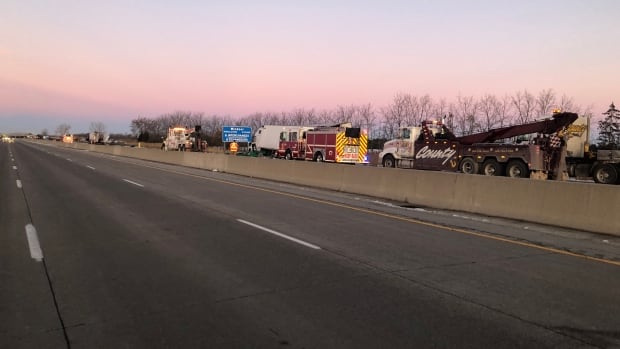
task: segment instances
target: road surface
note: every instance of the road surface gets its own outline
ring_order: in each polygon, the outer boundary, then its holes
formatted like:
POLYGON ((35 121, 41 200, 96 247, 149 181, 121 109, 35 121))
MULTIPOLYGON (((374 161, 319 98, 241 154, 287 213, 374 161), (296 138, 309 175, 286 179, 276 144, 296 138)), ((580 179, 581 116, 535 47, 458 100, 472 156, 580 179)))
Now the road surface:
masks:
POLYGON ((529 226, 424 209, 408 209, 376 200, 229 175, 19 141, 13 144, 0 144, 0 274, 0 347, 13 348, 498 348, 620 348, 620 261, 617 240, 529 226))

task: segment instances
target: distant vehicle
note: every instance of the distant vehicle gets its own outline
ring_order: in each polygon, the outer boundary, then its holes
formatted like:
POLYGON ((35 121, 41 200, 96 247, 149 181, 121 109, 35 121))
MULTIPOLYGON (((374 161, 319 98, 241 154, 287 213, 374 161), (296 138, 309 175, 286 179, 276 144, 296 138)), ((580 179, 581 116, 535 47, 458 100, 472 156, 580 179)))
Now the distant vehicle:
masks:
POLYGON ((62 140, 63 143, 72 143, 74 142, 74 138, 73 135, 63 135, 62 140))
POLYGON ((2 142, 5 143, 13 143, 14 141, 15 140, 11 137, 5 135, 3 136, 2 137, 2 142))

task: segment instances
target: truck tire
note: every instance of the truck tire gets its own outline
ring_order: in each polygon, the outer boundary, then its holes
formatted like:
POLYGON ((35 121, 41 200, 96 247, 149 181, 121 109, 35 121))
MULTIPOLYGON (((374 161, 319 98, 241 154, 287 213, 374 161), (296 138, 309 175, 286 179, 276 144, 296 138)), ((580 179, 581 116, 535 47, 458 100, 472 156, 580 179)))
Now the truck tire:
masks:
POLYGON ((509 161, 506 167, 506 174, 508 177, 515 178, 529 178, 529 171, 526 164, 523 161, 519 160, 512 160, 510 161, 509 161))
POLYGON ((478 174, 479 172, 479 165, 474 159, 470 157, 467 157, 463 159, 462 160, 459 167, 462 173, 469 174, 478 174))
POLYGON ((292 152, 289 150, 287 150, 284 157, 285 160, 290 160, 294 159, 292 157, 292 152))
POLYGON ((324 158, 321 152, 317 152, 314 156, 314 161, 319 162, 323 162, 324 160, 324 158))
POLYGON ((598 164, 593 170, 593 178, 596 183, 605 184, 617 184, 619 176, 618 175, 618 168, 611 164, 598 164))
POLYGON ((382 163, 383 167, 390 167, 394 168, 396 164, 395 161, 394 157, 392 155, 388 154, 383 157, 382 163))
POLYGON ((503 174, 503 167, 497 160, 493 159, 488 159, 483 162, 482 169, 482 174, 489 176, 502 176, 503 174))

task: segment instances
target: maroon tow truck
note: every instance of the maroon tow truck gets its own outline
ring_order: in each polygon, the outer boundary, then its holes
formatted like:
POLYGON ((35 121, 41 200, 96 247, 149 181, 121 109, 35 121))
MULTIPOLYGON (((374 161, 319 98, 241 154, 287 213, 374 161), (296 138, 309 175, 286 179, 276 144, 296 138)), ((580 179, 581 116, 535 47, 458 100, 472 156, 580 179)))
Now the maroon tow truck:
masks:
POLYGON ((386 142, 379 157, 384 167, 412 168, 422 170, 436 170, 521 178, 554 179, 568 179, 565 158, 566 150, 562 131, 579 117, 574 113, 565 112, 553 114, 552 118, 523 124, 504 127, 466 136, 456 137, 443 123, 434 121, 423 122, 421 126, 401 128, 398 138, 386 142), (522 142, 497 142, 503 140, 525 135, 535 135, 531 140, 522 142))

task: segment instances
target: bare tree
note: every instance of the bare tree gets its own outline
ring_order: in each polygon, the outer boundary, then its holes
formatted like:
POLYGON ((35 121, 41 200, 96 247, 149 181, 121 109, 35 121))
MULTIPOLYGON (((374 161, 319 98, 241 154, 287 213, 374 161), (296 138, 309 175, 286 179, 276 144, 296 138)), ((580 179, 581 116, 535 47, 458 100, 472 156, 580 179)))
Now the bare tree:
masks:
POLYGON ((261 127, 265 125, 262 118, 264 116, 260 113, 253 113, 246 117, 242 118, 238 121, 240 125, 248 126, 249 127, 254 131, 261 127))
POLYGON ((441 114, 433 115, 433 101, 431 97, 427 94, 418 99, 418 112, 419 110, 418 117, 419 119, 417 124, 422 123, 420 122, 431 118, 436 118, 441 117, 441 114))
POLYGON ((346 106, 339 105, 333 113, 336 117, 338 121, 337 123, 349 122, 356 126, 357 123, 357 116, 356 118, 357 109, 354 105, 346 106))
POLYGON ((536 106, 536 101, 535 97, 526 90, 522 92, 518 91, 512 98, 512 103, 517 113, 517 123, 524 123, 532 121, 536 106))
POLYGON ((537 109, 538 117, 544 117, 549 115, 553 106, 555 103, 555 92, 551 89, 545 89, 540 92, 537 99, 537 109))
POLYGON ((282 123, 280 119, 280 118, 279 114, 270 112, 265 114, 263 118, 264 121, 263 122, 264 125, 277 125, 282 123))
POLYGON ((302 108, 298 108, 289 113, 289 119, 292 125, 302 125, 306 124, 306 118, 307 116, 306 111, 302 108))
POLYGON ((71 128, 71 126, 66 123, 61 123, 56 129, 56 135, 64 135, 68 134, 71 128))
POLYGON ((316 110, 313 108, 311 109, 306 111, 306 125, 309 125, 316 124, 316 121, 318 117, 316 110))
POLYGON ((497 113, 499 118, 498 123, 499 121, 499 128, 510 124, 512 119, 514 118, 512 114, 512 98, 508 95, 504 95, 503 99, 498 99, 497 108, 497 113))
POLYGON ((402 93, 398 93, 394 98, 392 103, 386 107, 382 109, 382 113, 386 124, 390 124, 395 126, 397 130, 398 129, 403 126, 406 122, 410 121, 408 119, 410 108, 411 99, 409 95, 402 93))
POLYGON ((420 117, 420 109, 419 102, 417 97, 410 94, 405 94, 404 97, 405 114, 406 126, 413 126, 417 125, 421 122, 420 117))
POLYGON ((167 119, 169 125, 167 126, 190 126, 191 114, 191 112, 183 111, 177 111, 172 113, 163 115, 165 119, 167 119))
POLYGON ((130 128, 132 135, 136 137, 143 133, 151 131, 149 125, 149 123, 153 120, 148 118, 139 116, 131 121, 130 128))
POLYGON ((359 106, 358 110, 360 122, 360 126, 368 131, 369 138, 370 137, 374 136, 373 132, 375 129, 376 119, 376 115, 372 105, 370 103, 359 106))
POLYGON ((91 122, 89 129, 90 132, 96 132, 101 134, 106 132, 106 128, 104 123, 102 122, 91 122))
POLYGON ((487 131, 494 128, 498 126, 499 120, 499 102, 494 95, 485 94, 478 102, 479 110, 481 117, 480 123, 481 131, 487 131))
POLYGON ((579 113, 580 109, 574 102, 573 98, 569 97, 565 94, 563 94, 560 100, 558 107, 561 111, 566 112, 570 112, 579 113))
POLYGON ((448 105, 445 99, 443 98, 438 101, 438 102, 434 104, 432 108, 431 115, 445 119, 447 119, 449 110, 448 109, 448 105))
POLYGON ((204 122, 204 113, 202 112, 193 112, 195 113, 190 113, 188 120, 190 127, 201 126, 201 128, 204 122))
POLYGON ((477 117, 478 105, 473 96, 464 97, 459 94, 457 98, 457 102, 455 106, 454 112, 457 129, 457 132, 464 135, 473 133, 479 128, 479 124, 477 122, 477 117))
POLYGON ((317 115, 316 119, 316 123, 317 125, 321 124, 323 125, 327 125, 336 123, 337 118, 333 112, 328 110, 321 110, 317 115))

